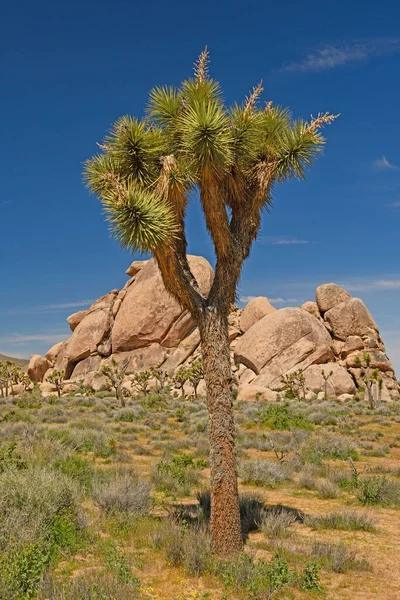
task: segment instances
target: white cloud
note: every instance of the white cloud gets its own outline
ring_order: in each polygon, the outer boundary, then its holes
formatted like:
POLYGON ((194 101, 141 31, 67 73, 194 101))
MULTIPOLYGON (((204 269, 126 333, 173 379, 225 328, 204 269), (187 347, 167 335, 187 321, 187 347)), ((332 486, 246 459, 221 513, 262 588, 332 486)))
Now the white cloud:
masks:
POLYGON ((42 313, 50 311, 61 311, 67 309, 84 308, 89 306, 95 301, 92 299, 86 299, 84 300, 76 301, 43 305, 28 307, 21 307, 4 311, 5 314, 31 314, 42 313))
POLYGON ((295 238, 280 236, 261 236, 261 243, 272 245, 305 245, 311 242, 308 240, 304 240, 295 238))
POLYGON ((400 201, 395 201, 391 203, 386 205, 387 207, 396 208, 400 208, 400 201))
POLYGON ((379 159, 376 159, 373 163, 374 168, 377 170, 385 171, 389 170, 394 171, 400 171, 400 167, 389 161, 386 157, 387 156, 383 156, 379 159))
POLYGON ((400 289, 400 279, 378 279, 374 280, 366 280, 358 282, 348 283, 342 283, 343 287, 350 292, 357 292, 378 291, 395 290, 400 289))
POLYGON ((276 298, 269 298, 269 301, 273 304, 287 304, 298 303, 298 299, 294 298, 289 298, 285 299, 280 297, 276 298))
POLYGON ((64 333, 33 334, 23 334, 15 333, 8 336, 0 337, 0 343, 3 344, 17 344, 15 345, 23 344, 34 341, 37 342, 45 342, 50 344, 54 344, 64 340, 69 335, 64 332, 64 333))
POLYGON ((377 39, 353 40, 348 42, 344 42, 334 45, 324 45, 306 54, 302 60, 285 65, 282 69, 283 71, 300 72, 318 72, 331 69, 348 63, 364 61, 369 58, 379 56, 392 54, 400 51, 400 38, 375 38, 377 39))
MULTIPOLYGON (((268 298, 271 304, 285 304, 298 303, 298 299, 294 298, 289 298, 285 299, 281 297, 276 297, 278 298, 268 298)), ((241 296, 239 299, 240 302, 246 304, 252 300, 256 298, 256 296, 249 295, 247 296, 241 296)))
POLYGON ((287 239, 283 239, 285 240, 279 240, 274 242, 270 242, 274 245, 302 245, 311 243, 307 240, 287 239))
POLYGON ((249 296, 242 296, 239 298, 239 302, 247 304, 249 302, 255 299, 257 297, 255 296, 247 295, 249 296))

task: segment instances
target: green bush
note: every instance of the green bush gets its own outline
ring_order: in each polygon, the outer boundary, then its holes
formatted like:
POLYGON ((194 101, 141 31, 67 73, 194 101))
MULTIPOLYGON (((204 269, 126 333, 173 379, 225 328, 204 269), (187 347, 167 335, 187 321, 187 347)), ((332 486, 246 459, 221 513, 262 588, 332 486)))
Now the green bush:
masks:
POLYGON ((295 411, 287 404, 269 404, 258 411, 255 418, 261 427, 268 427, 271 429, 280 430, 303 429, 312 430, 313 426, 303 415, 295 411))

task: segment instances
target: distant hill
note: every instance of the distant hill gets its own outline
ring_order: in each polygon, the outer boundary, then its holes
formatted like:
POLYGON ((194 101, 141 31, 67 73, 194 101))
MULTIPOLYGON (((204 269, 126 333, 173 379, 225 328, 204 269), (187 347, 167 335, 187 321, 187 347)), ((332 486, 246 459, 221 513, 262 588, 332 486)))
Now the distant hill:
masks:
POLYGON ((29 363, 29 360, 27 359, 15 358, 4 355, 0 353, 0 361, 3 361, 10 360, 18 365, 23 368, 26 368, 29 363))

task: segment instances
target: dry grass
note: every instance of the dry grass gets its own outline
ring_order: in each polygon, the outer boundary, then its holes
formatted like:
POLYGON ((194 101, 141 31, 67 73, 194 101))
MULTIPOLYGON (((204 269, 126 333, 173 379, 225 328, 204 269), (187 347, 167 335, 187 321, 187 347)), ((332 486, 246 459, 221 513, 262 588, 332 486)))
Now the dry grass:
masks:
MULTIPOLYGON (((209 471, 207 464, 207 419, 204 401, 193 402, 169 399, 163 407, 132 399, 122 411, 112 397, 41 399, 31 405, 5 401, 0 404, 0 481, 2 487, 2 541, 4 549, 12 537, 18 545, 43 540, 58 513, 73 512, 80 526, 85 523, 85 551, 68 542, 68 532, 63 531, 55 557, 44 567, 46 575, 40 589, 39 600, 50 597, 56 600, 131 598, 188 600, 192 598, 216 600, 250 598, 251 580, 247 590, 235 584, 226 589, 221 570, 212 563, 207 530, 207 498, 203 498, 203 511, 199 513, 197 494, 207 486, 209 471), (174 465, 158 473, 157 464, 174 465), (172 522, 172 515, 184 515, 179 523, 172 522), (96 587, 103 586, 103 596, 99 596, 96 587)), ((251 503, 246 501, 246 551, 254 557, 254 566, 244 562, 241 567, 257 573, 259 558, 268 563, 277 551, 286 558, 290 570, 300 573, 306 564, 316 559, 321 563, 320 579, 326 597, 338 600, 371 600, 381 596, 388 600, 400 599, 400 514, 399 510, 400 436, 399 407, 392 404, 376 415, 360 403, 341 404, 331 401, 310 404, 297 402, 293 409, 313 425, 313 430, 272 430, 256 421, 261 403, 248 403, 235 406, 240 453, 241 494, 257 501, 257 516, 251 503), (353 458, 356 474, 348 461, 353 458)), ((317 591, 307 592, 292 584, 287 597, 298 599, 320 597, 317 591)), ((232 567, 229 574, 241 571, 232 567)))

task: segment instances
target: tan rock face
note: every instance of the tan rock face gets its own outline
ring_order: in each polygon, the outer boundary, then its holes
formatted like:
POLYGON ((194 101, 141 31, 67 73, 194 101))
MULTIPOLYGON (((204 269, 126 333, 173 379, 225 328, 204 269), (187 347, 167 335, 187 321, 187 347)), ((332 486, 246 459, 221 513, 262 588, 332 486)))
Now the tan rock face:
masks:
POLYGON ((185 338, 194 330, 195 326, 194 320, 188 311, 184 311, 173 324, 163 339, 161 343, 165 348, 174 348, 178 346, 181 341, 185 338))
POLYGON ((361 337, 357 336, 350 336, 342 346, 340 354, 342 358, 344 358, 353 352, 360 351, 364 349, 364 343, 361 337))
POLYGON ((181 341, 181 343, 174 349, 170 352, 164 364, 163 365, 163 369, 167 372, 171 372, 179 366, 183 364, 189 356, 191 356, 195 350, 199 347, 200 343, 200 335, 198 329, 195 329, 188 337, 181 341))
POLYGON ((304 303, 303 303, 301 307, 304 311, 305 310, 311 314, 315 317, 319 319, 321 318, 320 312, 318 306, 316 302, 308 301, 304 303))
POLYGON ((268 315, 259 321, 256 326, 252 327, 237 341, 235 349, 235 362, 241 362, 258 374, 253 383, 265 387, 274 387, 279 386, 281 376, 293 369, 305 368, 315 363, 323 363, 334 357, 331 345, 331 339, 323 324, 309 313, 299 308, 284 308, 268 315))
POLYGON ((312 391, 317 390, 324 390, 324 379, 321 371, 324 370, 326 377, 332 372, 327 382, 327 387, 328 395, 333 398, 343 394, 356 394, 356 388, 353 380, 346 369, 336 363, 329 362, 323 365, 313 365, 307 368, 304 372, 306 388, 312 391))
MULTIPOLYGON (((174 323, 180 317, 182 310, 174 298, 164 288, 158 266, 153 258, 138 273, 134 282, 129 287, 120 309, 116 316, 112 334, 112 346, 113 352, 127 351, 161 342, 165 337, 174 323)), ((190 256, 188 261, 201 290, 205 293, 209 291, 213 277, 213 270, 207 261, 202 257, 190 256)))
POLYGON ((45 357, 51 365, 54 365, 60 353, 65 347, 68 342, 67 341, 63 341, 56 344, 52 347, 49 350, 46 354, 45 357))
POLYGON ((88 357, 97 351, 97 346, 110 334, 111 326, 111 316, 109 310, 97 310, 88 313, 76 328, 68 343, 67 352, 68 362, 74 364, 79 361, 88 357))
POLYGON ((272 313, 276 311, 276 308, 269 302, 268 298, 264 297, 258 297, 253 299, 247 304, 242 313, 240 317, 240 328, 242 332, 246 332, 253 325, 258 321, 267 315, 272 313))
POLYGON ((238 395, 237 399, 240 401, 252 401, 256 400, 271 401, 276 401, 278 393, 268 388, 260 386, 249 384, 240 384, 238 391, 238 395))
POLYGON ((70 379, 84 379, 88 373, 99 370, 101 362, 101 356, 91 356, 85 359, 84 359, 77 364, 72 373, 70 379))
POLYGON ((325 312, 331 309, 337 305, 350 299, 351 295, 345 290, 336 284, 332 283, 320 285, 316 290, 316 301, 320 312, 325 312))
POLYGON ((161 362, 163 362, 166 356, 166 350, 158 344, 152 344, 152 345, 127 352, 116 353, 110 358, 105 360, 105 363, 109 362, 112 358, 116 361, 120 368, 126 368, 127 372, 136 372, 142 370, 148 370, 149 368, 157 366, 161 362))
POLYGON ((333 336, 344 341, 351 336, 368 336, 371 330, 377 332, 378 328, 375 321, 362 300, 355 298, 354 298, 338 304, 329 310, 324 314, 324 318, 331 327, 333 336))
POLYGON ((74 313, 67 318, 67 321, 70 326, 71 331, 73 332, 86 315, 89 313, 89 310, 84 310, 74 313))
POLYGON ((133 261, 129 267, 126 271, 126 274, 131 277, 135 276, 147 263, 149 261, 145 260, 143 261, 133 261))
MULTIPOLYGON (((371 350, 371 349, 367 351, 371 358, 370 367, 372 369, 378 369, 383 372, 388 371, 390 372, 393 371, 393 367, 387 356, 382 352, 378 350, 371 350)), ((346 365, 349 367, 353 367, 357 368, 357 356, 363 360, 363 352, 357 351, 348 355, 346 359, 346 365)))
POLYGON ((32 381, 37 382, 42 382, 44 376, 46 372, 51 366, 50 362, 46 358, 39 355, 33 355, 30 360, 27 371, 28 375, 32 381))

